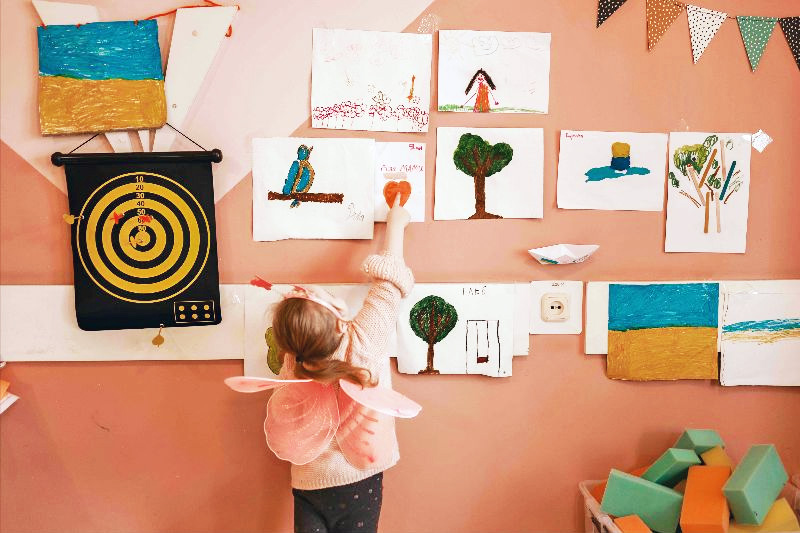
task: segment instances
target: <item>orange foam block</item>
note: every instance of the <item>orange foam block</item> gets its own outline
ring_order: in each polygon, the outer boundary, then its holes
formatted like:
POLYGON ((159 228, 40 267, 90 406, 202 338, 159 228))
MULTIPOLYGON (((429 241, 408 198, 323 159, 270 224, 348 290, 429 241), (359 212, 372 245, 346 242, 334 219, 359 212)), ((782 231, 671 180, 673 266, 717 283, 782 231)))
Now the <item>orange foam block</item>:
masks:
MULTIPOLYGON (((590 494, 594 497, 597 502, 601 502, 603 498, 606 488, 608 481, 607 479, 595 486, 590 490, 590 494)), ((640 477, 650 466, 644 466, 626 472, 632 475, 640 477)))
POLYGON ((728 533, 767 533, 790 532, 796 532, 800 531, 800 524, 797 517, 788 502, 784 497, 774 502, 766 516, 763 523, 759 526, 738 524, 734 522, 731 523, 728 533))
POLYGON ((652 533, 652 532, 638 515, 629 515, 627 516, 621 517, 614 519, 614 523, 618 526, 622 533, 652 533))
POLYGON ((735 466, 723 447, 717 446, 700 454, 703 463, 708 466, 727 466, 733 470, 735 466))
POLYGON ((727 481, 731 474, 731 469, 726 466, 693 466, 689 468, 680 519, 680 525, 683 533, 727 533, 729 526, 730 512, 727 501, 721 489, 727 481))

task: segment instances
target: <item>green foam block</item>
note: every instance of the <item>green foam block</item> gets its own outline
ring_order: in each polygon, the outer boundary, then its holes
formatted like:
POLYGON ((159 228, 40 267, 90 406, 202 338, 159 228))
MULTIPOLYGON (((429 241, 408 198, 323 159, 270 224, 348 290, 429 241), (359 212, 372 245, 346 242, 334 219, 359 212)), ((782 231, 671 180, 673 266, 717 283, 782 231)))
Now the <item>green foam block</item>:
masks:
POLYGON ((669 448, 642 476, 643 479, 662 485, 673 487, 679 482, 687 476, 689 467, 701 464, 701 460, 693 450, 674 448, 669 448))
POLYGON ((717 446, 725 447, 724 442, 715 430, 705 429, 686 429, 680 437, 673 447, 675 448, 688 449, 692 450, 699 455, 717 446))
POLYGON ((638 515, 647 525, 651 529, 659 533, 675 533, 678 526, 683 499, 681 494, 664 486, 612 469, 609 478, 601 506, 601 510, 606 513, 617 516, 638 515))
POLYGON ((747 453, 724 486, 723 491, 728 501, 736 522, 740 524, 761 525, 771 507, 789 478, 774 445, 755 445, 750 447, 747 453))

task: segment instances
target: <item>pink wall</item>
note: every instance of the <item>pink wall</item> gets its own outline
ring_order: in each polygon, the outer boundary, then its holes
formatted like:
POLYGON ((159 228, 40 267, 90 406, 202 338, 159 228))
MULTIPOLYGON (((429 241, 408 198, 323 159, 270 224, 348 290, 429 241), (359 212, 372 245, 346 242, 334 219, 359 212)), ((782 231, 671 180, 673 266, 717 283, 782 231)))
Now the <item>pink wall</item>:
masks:
MULTIPOLYGON (((771 40, 756 74, 750 72, 735 22, 725 23, 697 66, 692 64, 685 15, 681 16, 650 55, 645 51, 644 0, 631 0, 599 29, 594 29, 595 2, 435 0, 427 11, 439 15, 442 28, 552 31, 551 107, 549 116, 474 116, 433 113, 429 135, 374 134, 379 139, 428 141, 428 167, 434 169, 436 126, 528 126, 545 128, 545 212, 543 220, 414 223, 408 230, 407 258, 419 281, 484 281, 562 278, 592 280, 754 279, 800 278, 798 183, 800 163, 800 75, 779 29, 771 40), (558 133, 561 128, 627 131, 766 131, 776 139, 763 154, 753 152, 748 252, 743 255, 663 253, 664 214, 556 210, 555 197, 558 133), (529 247, 558 242, 597 243, 602 247, 587 264, 561 267, 537 266, 524 252, 529 247)), ((508 380, 455 376, 394 376, 396 388, 424 404, 419 418, 397 424, 403 460, 386 474, 383 532, 461 531, 579 531, 583 527, 577 481, 604 476, 610 467, 635 467, 654 459, 685 426, 718 428, 736 459, 753 443, 775 442, 790 473, 800 473, 800 444, 795 421, 800 419, 800 389, 724 388, 713 382, 629 383, 605 379, 603 358, 583 356, 583 336, 539 336, 532 338, 532 356, 514 360, 514 376, 508 380)), ((207 362, 9 364, 1 373, 22 399, 0 418, 0 528, 4 531, 291 531, 288 466, 267 453, 260 426, 265 398, 237 395, 222 385, 222 378, 242 372, 240 361, 207 362)), ((72 280, 68 229, 61 220, 67 198, 4 142, 0 147, 0 284, 63 284, 72 280)), ((217 204, 220 267, 223 283, 244 283, 256 272, 276 282, 358 282, 357 263, 380 243, 382 228, 373 242, 251 242, 251 182, 248 176, 217 204)), ((742 14, 799 16, 793 0, 768 0, 754 4, 745 0, 697 0, 703 6, 742 14)), ((311 130, 306 119, 293 134, 313 136, 368 136, 360 133, 311 130)), ((26 106, 3 106, 3 120, 18 113, 35 114, 35 99, 30 95, 26 106)), ((427 217, 432 219, 433 173, 429 172, 427 217)), ((4 47, 0 56, 4 60, 16 52, 4 47)), ((260 106, 265 123, 271 111, 260 106)))

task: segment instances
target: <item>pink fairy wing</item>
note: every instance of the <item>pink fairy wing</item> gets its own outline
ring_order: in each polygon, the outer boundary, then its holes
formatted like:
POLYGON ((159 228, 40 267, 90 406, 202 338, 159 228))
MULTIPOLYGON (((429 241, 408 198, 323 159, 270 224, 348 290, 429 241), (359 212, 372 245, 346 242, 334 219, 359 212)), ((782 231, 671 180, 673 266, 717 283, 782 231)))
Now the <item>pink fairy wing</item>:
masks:
POLYGON ((281 459, 299 465, 307 464, 319 456, 329 445, 336 431, 340 421, 336 394, 333 387, 310 381, 295 383, 277 389, 268 401, 264 429, 268 447, 281 459))
POLYGON ((341 389, 352 399, 364 406, 384 414, 401 418, 412 418, 418 415, 422 408, 420 405, 407 397, 389 388, 377 387, 368 387, 364 388, 351 382, 344 380, 340 380, 339 384, 341 389))
POLYGON ((238 376, 228 378, 224 380, 225 384, 235 391, 245 393, 253 393, 268 390, 288 384, 295 383, 306 383, 312 380, 307 379, 303 380, 291 380, 268 378, 258 378, 252 377, 238 376))
POLYGON ((363 389, 359 386, 344 380, 339 380, 340 389, 337 396, 340 416, 340 424, 336 433, 337 443, 350 464, 359 469, 365 469, 388 462, 391 458, 395 440, 394 416, 413 417, 421 410, 420 406, 404 396, 390 389, 373 387, 363 389))

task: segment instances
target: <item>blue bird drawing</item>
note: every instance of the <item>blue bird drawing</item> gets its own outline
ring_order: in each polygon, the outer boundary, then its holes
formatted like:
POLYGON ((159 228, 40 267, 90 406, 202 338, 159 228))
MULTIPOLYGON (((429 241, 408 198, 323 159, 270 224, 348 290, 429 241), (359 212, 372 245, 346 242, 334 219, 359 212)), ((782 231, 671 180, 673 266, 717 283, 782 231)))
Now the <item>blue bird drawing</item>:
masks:
MULTIPOLYGON (((292 164, 289 170, 282 192, 285 195, 290 195, 294 193, 304 193, 308 192, 312 185, 314 180, 315 171, 308 159, 313 148, 305 145, 299 145, 297 152, 297 158, 292 164)), ((294 199, 289 207, 297 207, 300 203, 299 199, 294 199)))

